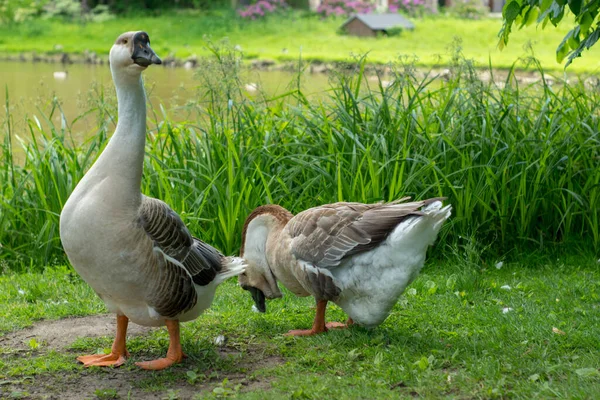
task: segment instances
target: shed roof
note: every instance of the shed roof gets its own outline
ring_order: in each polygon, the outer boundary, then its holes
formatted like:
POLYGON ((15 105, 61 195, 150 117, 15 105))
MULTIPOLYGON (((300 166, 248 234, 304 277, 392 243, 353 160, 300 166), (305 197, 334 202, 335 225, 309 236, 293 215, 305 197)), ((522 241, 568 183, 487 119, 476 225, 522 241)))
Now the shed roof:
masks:
POLYGON ((356 14, 350 17, 342 26, 342 28, 355 19, 358 19, 370 28, 374 30, 384 30, 396 27, 401 27, 407 29, 414 29, 415 25, 401 15, 396 13, 386 13, 384 14, 356 14))

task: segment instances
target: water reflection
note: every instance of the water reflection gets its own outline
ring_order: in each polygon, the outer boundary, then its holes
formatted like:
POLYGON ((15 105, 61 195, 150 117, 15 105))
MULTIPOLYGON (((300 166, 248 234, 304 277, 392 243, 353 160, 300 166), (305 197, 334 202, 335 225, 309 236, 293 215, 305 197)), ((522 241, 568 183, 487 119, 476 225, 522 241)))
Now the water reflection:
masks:
MULTIPOLYGON (((82 114, 89 110, 103 106, 114 112, 116 102, 108 65, 94 65, 76 64, 64 66, 60 64, 5 62, 0 62, 0 86, 8 93, 13 134, 26 138, 30 135, 26 120, 38 121, 45 130, 52 124, 56 127, 69 126, 73 136, 77 141, 82 140, 94 132, 98 125, 98 113, 82 114), (50 122, 45 118, 51 115, 50 122)), ((158 119, 163 119, 163 114, 176 121, 193 120, 197 118, 198 108, 188 106, 192 103, 198 104, 209 100, 202 98, 205 91, 204 83, 212 77, 203 74, 211 73, 200 69, 169 68, 155 67, 147 70, 144 74, 146 87, 151 105, 150 116, 156 115, 158 119)), ((243 95, 251 97, 264 95, 275 97, 289 91, 297 82, 297 74, 291 72, 275 71, 249 71, 241 74, 243 95)), ((302 86, 305 94, 311 95, 322 93, 327 84, 328 78, 322 74, 302 74, 302 86)), ((0 122, 6 122, 6 112, 1 112, 0 122)), ((1 129, 0 138, 5 134, 6 129, 1 129)))

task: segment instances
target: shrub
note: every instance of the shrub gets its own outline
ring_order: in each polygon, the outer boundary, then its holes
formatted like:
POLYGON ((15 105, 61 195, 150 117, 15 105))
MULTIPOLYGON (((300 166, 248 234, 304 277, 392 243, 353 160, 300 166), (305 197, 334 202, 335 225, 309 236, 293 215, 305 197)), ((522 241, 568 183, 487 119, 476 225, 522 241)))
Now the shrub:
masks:
POLYGON ((37 0, 33 1, 21 0, 0 0, 0 23, 24 22, 40 15, 44 6, 48 2, 45 0, 37 0))
POLYGON ((324 17, 337 16, 347 16, 358 13, 369 13, 375 10, 374 4, 366 1, 346 0, 326 0, 317 8, 317 13, 324 17))
POLYGON ((288 6, 285 0, 260 0, 255 3, 250 5, 245 8, 238 10, 238 14, 243 18, 253 19, 252 20, 264 17, 270 14, 276 13, 288 8, 288 6))
POLYGON ((449 13, 461 18, 470 19, 479 19, 487 15, 489 12, 488 8, 484 6, 481 0, 458 0, 448 9, 449 13))
POLYGON ((55 1, 50 1, 44 6, 43 10, 44 10, 43 14, 44 18, 60 18, 66 20, 75 20, 81 17, 82 12, 81 3, 76 0, 53 0, 55 1))
POLYGON ((409 15, 414 16, 422 15, 425 10, 425 4, 424 0, 391 0, 389 3, 389 12, 395 13, 396 12, 401 12, 409 15))

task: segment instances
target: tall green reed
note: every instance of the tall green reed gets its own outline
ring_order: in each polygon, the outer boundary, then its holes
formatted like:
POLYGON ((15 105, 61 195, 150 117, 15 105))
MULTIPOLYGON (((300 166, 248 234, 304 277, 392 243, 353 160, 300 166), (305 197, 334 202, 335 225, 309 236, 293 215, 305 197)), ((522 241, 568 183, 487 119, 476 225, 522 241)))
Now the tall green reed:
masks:
MULTIPOLYGON (((202 100, 190 106, 201 116, 195 121, 175 124, 164 111, 150 128, 142 192, 165 200, 181 215, 194 234, 230 254, 239 249, 241 228, 247 214, 256 206, 275 202, 295 212, 324 203, 339 201, 389 201, 408 195, 416 199, 444 195, 453 206, 453 216, 444 229, 438 248, 443 251, 446 243, 459 243, 462 237, 472 238, 496 252, 542 248, 554 243, 575 243, 582 249, 600 249, 600 140, 598 132, 599 91, 587 90, 582 83, 551 85, 541 69, 542 81, 524 87, 510 70, 504 82, 491 81, 481 82, 470 63, 457 58, 448 81, 438 79, 430 72, 422 76, 412 66, 400 63, 394 67, 392 85, 367 79, 362 60, 353 70, 340 72, 332 80, 324 100, 306 98, 299 80, 292 83, 286 96, 273 99, 263 95, 249 99, 240 88, 239 65, 234 55, 215 49, 215 58, 202 66, 202 100)), ((57 129, 48 118, 46 131, 34 120, 29 122, 31 141, 19 143, 24 151, 24 162, 15 162, 10 135, 4 135, 1 165, 0 258, 14 268, 24 265, 42 269, 45 264, 64 261, 58 234, 58 215, 71 190, 94 160, 114 126, 114 106, 105 105, 100 94, 94 112, 101 116, 98 132, 82 145, 72 144, 67 123, 57 129)))

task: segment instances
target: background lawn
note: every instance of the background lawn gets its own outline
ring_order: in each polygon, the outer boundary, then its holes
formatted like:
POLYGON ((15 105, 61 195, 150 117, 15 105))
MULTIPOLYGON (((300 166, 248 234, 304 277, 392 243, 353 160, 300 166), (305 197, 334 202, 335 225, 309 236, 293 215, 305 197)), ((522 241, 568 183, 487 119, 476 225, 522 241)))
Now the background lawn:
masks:
MULTIPOLYGON (((563 66, 555 62, 555 49, 572 25, 568 17, 558 29, 550 28, 542 31, 534 26, 514 32, 506 49, 497 50, 497 35, 501 25, 501 19, 486 18, 479 20, 458 19, 454 17, 438 16, 415 20, 416 29, 388 38, 358 38, 337 34, 336 30, 345 19, 322 20, 316 16, 307 16, 299 12, 255 21, 243 20, 230 12, 170 12, 158 16, 134 16, 120 17, 101 23, 69 23, 53 20, 37 20, 33 23, 0 26, 0 53, 65 51, 79 54, 87 50, 106 55, 117 36, 124 31, 143 29, 149 32, 155 50, 163 57, 169 54, 184 58, 193 54, 207 55, 206 40, 219 41, 227 37, 232 46, 239 46, 247 58, 273 59, 279 61, 297 60, 300 55, 306 60, 341 61, 368 53, 368 61, 375 63, 385 63, 396 60, 400 56, 416 57, 420 65, 429 66, 448 62, 453 44, 459 37, 465 57, 474 59, 479 65, 486 66, 490 60, 495 68, 508 68, 520 57, 530 54, 529 45, 546 70, 562 70, 563 66)), ((593 72, 600 66, 598 48, 594 48, 568 68, 573 72, 593 72)))
MULTIPOLYGON (((30 325, 39 319, 92 314, 104 311, 101 302, 89 287, 65 268, 49 268, 42 274, 7 274, 0 279, 0 397, 29 396, 36 399, 51 394, 71 398, 209 398, 230 396, 243 399, 402 398, 410 397, 441 398, 597 398, 600 393, 600 363, 598 338, 600 334, 600 274, 597 261, 591 256, 549 260, 532 256, 520 263, 506 263, 498 269, 495 263, 471 263, 472 256, 459 251, 442 263, 430 263, 401 299, 383 325, 371 332, 358 327, 309 338, 289 338, 282 335, 290 329, 310 327, 314 313, 312 298, 298 299, 286 291, 283 299, 270 301, 265 315, 250 312, 252 299, 231 280, 219 288, 213 308, 193 322, 183 324, 183 346, 189 357, 179 366, 160 372, 139 371, 133 362, 163 356, 168 346, 166 329, 158 329, 129 340, 132 357, 125 366, 117 370, 83 369, 75 360, 76 355, 109 349, 113 332, 90 338, 81 338, 63 348, 55 348, 44 342, 43 335, 33 336, 26 330, 18 334, 25 342, 15 346, 10 331, 30 325), (225 346, 217 346, 213 342, 218 335, 225 335, 225 346)), ((342 322, 346 317, 339 308, 330 304, 326 318, 342 322)), ((74 329, 73 319, 61 321, 66 336, 74 329)))

